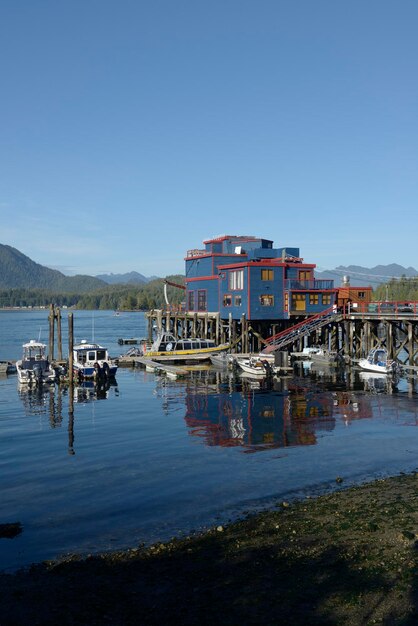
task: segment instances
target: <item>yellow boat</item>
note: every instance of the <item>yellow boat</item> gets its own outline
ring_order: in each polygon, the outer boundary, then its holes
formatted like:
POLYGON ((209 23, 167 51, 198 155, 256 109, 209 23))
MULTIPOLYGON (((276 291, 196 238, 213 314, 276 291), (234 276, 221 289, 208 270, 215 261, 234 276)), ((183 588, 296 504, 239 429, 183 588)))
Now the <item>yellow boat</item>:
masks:
POLYGON ((154 358, 162 357, 165 360, 183 360, 188 357, 201 360, 209 359, 211 354, 218 353, 229 349, 229 344, 216 345, 214 340, 197 338, 177 339, 170 333, 164 332, 156 338, 149 351, 143 345, 143 355, 147 357, 154 358))

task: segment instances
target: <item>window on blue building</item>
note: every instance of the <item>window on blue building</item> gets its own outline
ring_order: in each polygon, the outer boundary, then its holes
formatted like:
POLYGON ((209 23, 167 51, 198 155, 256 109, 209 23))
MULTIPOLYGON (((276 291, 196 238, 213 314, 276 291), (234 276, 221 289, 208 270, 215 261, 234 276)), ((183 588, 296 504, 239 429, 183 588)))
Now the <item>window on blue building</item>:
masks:
POLYGON ((188 310, 194 311, 194 293, 193 291, 189 291, 188 294, 188 310))
POLYGON ((225 294, 223 297, 223 305, 224 307, 228 307, 232 306, 232 296, 229 294, 225 294))
POLYGON ((199 290, 198 293, 198 310, 201 311, 206 311, 206 290, 199 290))
POLYGON ((318 305, 319 303, 319 295, 317 294, 309 294, 309 304, 312 305, 318 305))
POLYGON ((235 295, 234 298, 234 305, 240 307, 242 303, 242 299, 241 295, 235 295))
POLYGON ((329 294, 323 294, 322 297, 322 303, 325 305, 330 305, 331 303, 331 295, 329 294))
POLYGON ((311 280, 312 275, 310 270, 300 270, 299 273, 299 280, 311 280))
POLYGON ((229 287, 227 287, 231 290, 239 290, 243 289, 244 277, 244 271, 242 270, 234 270, 229 272, 228 283, 229 287))
POLYGON ((260 304, 263 306, 274 306, 274 295, 269 294, 265 294, 260 296, 260 304))
POLYGON ((261 272, 261 280, 266 281, 272 281, 274 278, 274 271, 271 269, 262 269, 261 272))

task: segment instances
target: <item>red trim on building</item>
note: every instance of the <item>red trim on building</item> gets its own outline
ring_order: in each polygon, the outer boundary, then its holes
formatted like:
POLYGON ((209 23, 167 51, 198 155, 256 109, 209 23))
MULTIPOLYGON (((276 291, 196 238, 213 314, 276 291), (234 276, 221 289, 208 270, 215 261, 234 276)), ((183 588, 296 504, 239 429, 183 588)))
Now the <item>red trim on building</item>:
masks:
POLYGON ((190 282, 194 282, 204 280, 218 280, 218 275, 213 275, 209 276, 203 276, 199 277, 187 278, 185 279, 185 283, 188 284, 190 282))
POLYGON ((250 273, 248 269, 247 270, 247 320, 251 319, 250 318, 250 304, 251 300, 250 295, 250 273))
POLYGON ((237 263, 233 263, 226 265, 219 265, 217 270, 234 269, 244 267, 254 268, 255 267, 285 267, 290 268, 311 269, 315 269, 317 264, 296 263, 292 263, 280 261, 273 259, 261 259, 263 260, 252 261, 254 260, 246 261, 237 261, 237 263))

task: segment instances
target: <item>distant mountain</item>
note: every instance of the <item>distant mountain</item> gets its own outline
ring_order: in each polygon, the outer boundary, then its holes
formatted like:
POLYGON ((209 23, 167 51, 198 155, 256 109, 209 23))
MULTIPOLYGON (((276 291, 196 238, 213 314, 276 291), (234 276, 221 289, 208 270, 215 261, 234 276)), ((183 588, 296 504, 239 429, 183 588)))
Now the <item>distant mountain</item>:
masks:
POLYGON ((388 282, 393 278, 401 278, 402 276, 411 277, 417 276, 418 272, 415 268, 411 267, 406 268, 400 265, 394 263, 387 265, 378 265, 372 268, 354 265, 344 266, 339 266, 333 270, 327 270, 315 273, 316 278, 321 279, 333 279, 336 287, 342 283, 343 276, 350 276, 350 284, 357 286, 371 286, 375 289, 380 285, 388 282))
POLYGON ((96 279, 97 278, 109 284, 134 284, 136 285, 145 284, 157 278, 158 277, 146 277, 139 273, 135 271, 130 271, 132 272, 121 274, 106 274, 96 275, 96 279))
POLYGON ((86 293, 103 287, 107 284, 95 277, 84 275, 78 275, 70 277, 66 276, 57 270, 50 269, 35 262, 13 247, 6 245, 0 244, 0 289, 12 289, 16 288, 33 289, 38 288, 56 292, 67 293, 86 293))

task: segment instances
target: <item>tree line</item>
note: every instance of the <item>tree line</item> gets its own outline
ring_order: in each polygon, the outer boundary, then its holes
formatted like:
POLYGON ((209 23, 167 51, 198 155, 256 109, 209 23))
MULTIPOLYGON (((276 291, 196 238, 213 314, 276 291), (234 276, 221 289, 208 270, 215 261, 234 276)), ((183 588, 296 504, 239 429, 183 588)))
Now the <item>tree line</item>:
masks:
MULTIPOLYGON (((12 288, 0 290, 0 308, 11 307, 37 307, 48 306, 52 303, 59 307, 94 310, 100 309, 105 310, 148 310, 158 308, 162 308, 166 306, 164 294, 164 279, 157 279, 143 285, 110 285, 85 293, 65 293, 37 288, 30 289, 22 288, 12 288)), ((167 285, 167 296, 170 304, 178 307, 184 299, 184 290, 167 285)), ((184 285, 184 276, 179 275, 167 276, 168 281, 184 285)))
POLYGON ((412 277, 410 278, 403 276, 397 279, 393 278, 387 283, 380 285, 373 293, 373 299, 377 301, 383 301, 387 300, 399 302, 409 302, 418 301, 418 277, 412 277))

